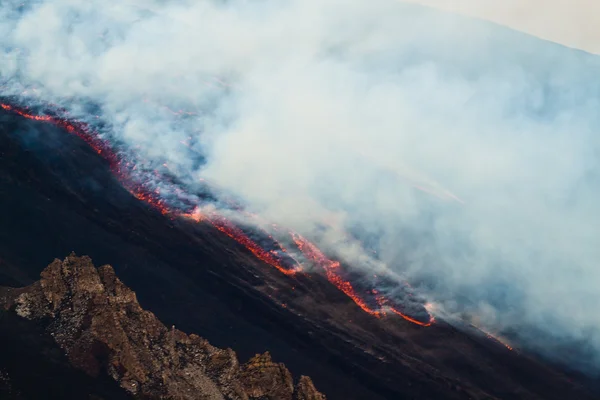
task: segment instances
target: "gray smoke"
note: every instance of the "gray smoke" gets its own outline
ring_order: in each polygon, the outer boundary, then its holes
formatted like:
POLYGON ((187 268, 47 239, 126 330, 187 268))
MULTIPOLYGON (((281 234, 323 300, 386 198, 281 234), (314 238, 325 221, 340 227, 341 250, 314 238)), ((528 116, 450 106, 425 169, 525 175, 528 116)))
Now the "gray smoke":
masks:
POLYGON ((600 58, 488 24, 393 1, 288 0, 284 1, 37 1, 28 3, 4 1, 0 7, 0 74, 3 95, 14 95, 32 104, 49 102, 68 109, 72 116, 96 124, 99 117, 105 124, 102 133, 133 148, 149 167, 166 163, 172 172, 192 185, 203 178, 244 200, 245 204, 267 219, 309 235, 319 233, 321 241, 338 255, 364 268, 388 268, 420 283, 430 298, 452 312, 470 311, 494 328, 518 332, 523 340, 540 331, 549 337, 544 347, 552 354, 554 345, 575 341, 600 350, 600 269, 600 206, 599 129, 600 58), (367 247, 377 250, 377 258, 370 257, 367 247))

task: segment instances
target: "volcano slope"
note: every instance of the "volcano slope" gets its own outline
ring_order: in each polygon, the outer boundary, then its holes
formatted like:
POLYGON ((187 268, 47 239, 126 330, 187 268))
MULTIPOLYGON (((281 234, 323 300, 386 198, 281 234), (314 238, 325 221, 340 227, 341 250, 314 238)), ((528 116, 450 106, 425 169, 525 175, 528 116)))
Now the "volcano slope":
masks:
MULTIPOLYGON (((595 397, 571 377, 524 354, 513 351, 477 332, 466 333, 441 320, 428 327, 418 326, 398 316, 376 317, 365 312, 320 274, 287 276, 256 258, 253 254, 211 225, 169 218, 131 195, 111 173, 109 165, 81 139, 45 122, 28 120, 0 109, 0 207, 4 214, 0 221, 0 286, 23 287, 39 279, 40 272, 55 258, 62 258, 72 252, 90 256, 96 265, 111 264, 123 283, 135 291, 142 307, 153 312, 167 327, 173 325, 183 332, 199 334, 216 347, 232 348, 242 360, 269 350, 275 360, 285 363, 294 376, 309 375, 316 387, 330 399, 476 398, 585 399, 595 397)), ((28 354, 15 350, 15 346, 28 347, 14 337, 38 328, 12 322, 0 325, 2 331, 1 353, 24 358, 11 361, 11 370, 6 373, 15 386, 29 375, 35 381, 34 371, 48 371, 47 354, 28 354)), ((64 367, 64 376, 85 386, 89 384, 90 377, 64 367)), ((102 386, 105 393, 115 390, 114 382, 100 380, 93 384, 102 386)))

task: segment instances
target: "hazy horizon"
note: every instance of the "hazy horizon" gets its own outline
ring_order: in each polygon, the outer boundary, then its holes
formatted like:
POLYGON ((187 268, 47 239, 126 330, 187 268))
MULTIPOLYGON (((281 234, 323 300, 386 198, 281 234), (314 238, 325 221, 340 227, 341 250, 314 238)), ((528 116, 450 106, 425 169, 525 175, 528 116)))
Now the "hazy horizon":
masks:
POLYGON ((596 54, 600 54, 600 25, 597 17, 600 12, 600 4, 587 0, 506 0, 502 1, 486 0, 405 0, 409 2, 434 7, 434 8, 468 16, 485 19, 534 36, 570 47, 596 54))

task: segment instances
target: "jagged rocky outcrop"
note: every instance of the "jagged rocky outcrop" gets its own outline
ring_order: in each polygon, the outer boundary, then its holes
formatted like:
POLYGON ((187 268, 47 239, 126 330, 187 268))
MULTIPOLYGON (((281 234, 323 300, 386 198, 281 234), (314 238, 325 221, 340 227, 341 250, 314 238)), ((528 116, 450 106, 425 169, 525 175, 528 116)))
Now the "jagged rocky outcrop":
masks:
POLYGON ((298 384, 294 387, 292 376, 283 363, 274 363, 271 358, 269 352, 255 356, 242 366, 242 377, 241 381, 245 392, 250 398, 263 399, 286 399, 293 398, 293 400, 324 400, 326 397, 317 391, 311 379, 306 376, 301 376, 298 384), (289 394, 293 394, 292 398, 289 394))
POLYGON ((226 399, 321 400, 326 398, 315 389, 310 378, 302 376, 295 385, 289 370, 282 364, 273 362, 269 353, 255 356, 245 364, 240 364, 233 350, 216 348, 195 334, 188 335, 172 327, 168 328, 151 313, 140 306, 134 293, 117 278, 111 266, 94 267, 90 258, 72 254, 63 261, 55 260, 41 274, 41 280, 23 289, 0 290, 0 305, 26 319, 40 322, 64 352, 72 365, 91 376, 109 375, 128 393, 136 398, 159 399, 226 399))

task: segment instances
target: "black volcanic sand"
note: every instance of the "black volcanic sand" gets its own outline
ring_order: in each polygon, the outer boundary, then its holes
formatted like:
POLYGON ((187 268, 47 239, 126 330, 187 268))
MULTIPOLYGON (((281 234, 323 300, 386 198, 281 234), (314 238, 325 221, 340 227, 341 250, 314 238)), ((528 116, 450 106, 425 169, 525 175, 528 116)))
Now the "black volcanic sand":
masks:
MULTIPOLYGON (((285 363, 295 376, 311 375, 317 388, 331 399, 476 398, 506 398, 583 399, 592 397, 572 383, 561 373, 479 335, 468 335, 441 321, 429 328, 418 327, 396 316, 378 319, 363 312, 343 294, 319 275, 288 277, 260 262, 246 250, 210 226, 169 219, 132 197, 112 175, 107 164, 81 140, 46 123, 32 121, 1 111, 0 119, 0 286, 22 286, 37 280, 41 270, 55 258, 62 258, 71 252, 92 257, 95 264, 111 263, 124 283, 137 292, 141 305, 152 311, 166 324, 203 336, 216 346, 233 348, 242 360, 269 349, 275 360, 285 363)), ((27 344, 14 338, 13 322, 0 315, 0 368, 10 368, 9 374, 14 382, 34 382, 41 374, 29 369, 31 359, 13 350, 27 344)), ((56 371, 64 380, 75 379, 75 373, 66 369, 56 371)), ((39 371, 47 370, 47 362, 39 357, 39 371)), ((107 394, 113 388, 106 382, 107 394)), ((56 354, 58 365, 65 365, 56 354)))

